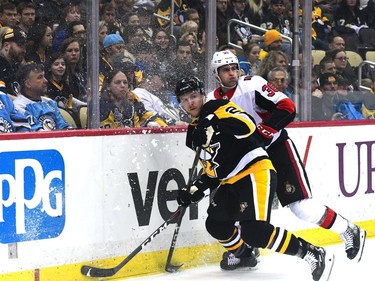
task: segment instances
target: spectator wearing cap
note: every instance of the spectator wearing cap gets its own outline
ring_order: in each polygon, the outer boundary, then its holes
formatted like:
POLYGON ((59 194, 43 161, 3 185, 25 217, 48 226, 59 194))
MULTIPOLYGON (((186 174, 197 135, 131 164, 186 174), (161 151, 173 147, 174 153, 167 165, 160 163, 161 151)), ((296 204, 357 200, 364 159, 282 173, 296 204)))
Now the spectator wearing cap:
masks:
POLYGON ((109 61, 109 58, 114 55, 124 53, 125 49, 125 43, 122 37, 118 34, 108 34, 103 40, 103 51, 100 59, 99 66, 99 72, 102 74, 108 72, 112 67, 109 61))
POLYGON ((16 26, 17 22, 17 10, 15 4, 14 4, 10 2, 6 2, 1 4, 0 5, 0 27, 7 26, 12 28, 16 26))
POLYGON ((47 131, 56 130, 71 129, 71 125, 64 120, 55 101, 45 96, 47 93, 47 84, 48 82, 44 75, 44 65, 33 63, 22 65, 17 73, 17 80, 20 85, 21 94, 14 100, 15 107, 23 114, 28 117, 29 123, 33 131, 47 131))
POLYGON ((24 59, 26 52, 26 34, 21 30, 17 28, 8 28, 5 32, 2 38, 2 45, 0 51, 0 63, 1 67, 0 76, 0 90, 14 97, 17 95, 17 88, 14 87, 15 75, 21 63, 24 59))
POLYGON ((260 61, 264 59, 264 58, 270 51, 274 51, 274 50, 278 51, 282 50, 283 41, 282 40, 281 33, 275 29, 271 29, 271 30, 266 31, 263 38, 264 38, 264 48, 262 48, 259 55, 259 59, 260 61))

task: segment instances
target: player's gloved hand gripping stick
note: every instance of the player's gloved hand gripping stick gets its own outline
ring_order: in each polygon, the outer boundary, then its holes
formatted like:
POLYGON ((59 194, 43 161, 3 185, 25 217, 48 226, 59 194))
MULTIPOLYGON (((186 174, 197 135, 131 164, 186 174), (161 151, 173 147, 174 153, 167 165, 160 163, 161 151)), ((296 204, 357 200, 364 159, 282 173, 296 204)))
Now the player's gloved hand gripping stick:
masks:
MULTIPOLYGON (((166 271, 172 273, 178 270, 183 264, 177 265, 173 265, 172 266, 171 261, 176 243, 183 217, 185 213, 186 209, 190 204, 192 201, 188 204, 187 205, 180 202, 181 194, 182 190, 186 190, 188 194, 192 186, 194 176, 195 176, 197 170, 199 158, 200 154, 201 154, 202 148, 199 146, 197 150, 189 177, 188 182, 186 187, 179 191, 178 200, 177 200, 180 206, 181 212, 177 222, 176 221, 176 226, 172 239, 171 244, 168 255, 165 268, 166 271)), ((202 199, 204 195, 205 194, 203 194, 202 199)), ((186 200, 189 201, 189 199, 186 200)))

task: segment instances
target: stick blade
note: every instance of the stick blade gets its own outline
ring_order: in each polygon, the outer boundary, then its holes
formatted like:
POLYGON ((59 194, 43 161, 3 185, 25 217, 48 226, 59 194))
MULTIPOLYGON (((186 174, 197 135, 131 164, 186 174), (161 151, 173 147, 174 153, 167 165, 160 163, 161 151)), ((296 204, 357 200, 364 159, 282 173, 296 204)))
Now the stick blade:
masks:
POLYGON ((176 272, 179 268, 183 266, 183 264, 177 265, 175 265, 167 264, 165 268, 166 271, 170 273, 172 273, 176 272))
POLYGON ((112 268, 107 268, 109 269, 103 268, 98 268, 84 265, 84 266, 81 267, 81 273, 86 276, 91 277, 108 277, 112 276, 117 272, 112 268))

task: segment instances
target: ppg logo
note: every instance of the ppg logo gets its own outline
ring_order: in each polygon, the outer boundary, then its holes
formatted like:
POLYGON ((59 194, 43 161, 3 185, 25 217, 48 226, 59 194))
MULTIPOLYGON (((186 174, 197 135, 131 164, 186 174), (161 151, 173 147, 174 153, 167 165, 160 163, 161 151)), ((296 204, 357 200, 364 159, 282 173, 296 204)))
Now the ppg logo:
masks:
POLYGON ((28 241, 52 238, 59 236, 64 228, 65 222, 65 170, 63 158, 59 152, 55 150, 42 150, 40 151, 4 152, 0 154, 0 242, 5 244, 24 241, 28 241))

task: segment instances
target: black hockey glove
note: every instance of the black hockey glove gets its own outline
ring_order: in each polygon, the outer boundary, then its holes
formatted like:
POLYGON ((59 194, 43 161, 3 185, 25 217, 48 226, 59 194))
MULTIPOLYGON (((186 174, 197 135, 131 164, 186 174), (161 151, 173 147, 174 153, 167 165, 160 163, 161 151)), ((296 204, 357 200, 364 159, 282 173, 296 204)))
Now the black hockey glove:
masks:
POLYGON ((271 143, 274 136, 278 131, 269 126, 268 126, 263 123, 259 123, 257 126, 257 130, 258 132, 262 137, 264 141, 264 146, 268 146, 271 143))
POLYGON ((200 147, 207 148, 209 145, 212 137, 215 132, 215 128, 214 130, 215 125, 210 120, 206 119, 205 119, 198 123, 198 124, 195 128, 192 133, 192 137, 193 147, 200 147))
POLYGON ((197 186, 194 185, 190 187, 190 191, 188 191, 188 189, 186 187, 179 190, 178 192, 177 201, 179 205, 183 207, 187 207, 192 203, 196 203, 200 201, 204 196, 204 192, 197 187, 197 186))

